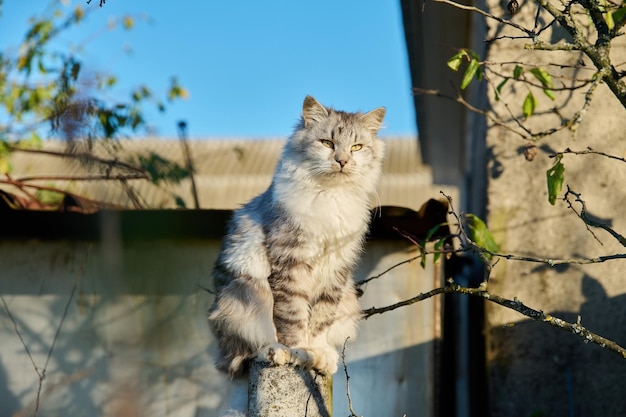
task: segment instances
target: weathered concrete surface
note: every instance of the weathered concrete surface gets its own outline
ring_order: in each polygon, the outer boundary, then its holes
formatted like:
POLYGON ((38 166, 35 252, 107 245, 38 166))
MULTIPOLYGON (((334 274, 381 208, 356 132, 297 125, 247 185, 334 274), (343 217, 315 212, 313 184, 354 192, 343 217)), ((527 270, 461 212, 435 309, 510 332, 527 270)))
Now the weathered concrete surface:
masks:
POLYGON ((312 371, 287 365, 279 366, 271 366, 267 363, 256 361, 251 363, 249 375, 249 417, 332 417, 332 376, 325 376, 312 371))
MULTIPOLYGON (((33 415, 39 380, 25 347, 40 370, 48 363, 39 408, 39 415, 120 416, 130 409, 138 415, 157 417, 214 417, 226 404, 234 384, 213 367, 216 347, 206 323, 206 311, 213 301, 212 295, 202 288, 210 286, 210 272, 219 249, 219 239, 150 239, 118 242, 60 241, 0 239, 0 291, 7 307, 0 302, 0 416, 33 415), (9 311, 20 331, 22 340, 17 336, 9 311), (47 358, 54 340, 54 350, 47 358)), ((349 369, 353 404, 359 415, 418 415, 419 410, 432 409, 435 342, 437 321, 435 298, 372 318, 361 324, 358 339, 349 341, 345 353, 349 369)), ((394 269, 384 276, 367 284, 360 304, 365 308, 386 306, 437 286, 435 270, 430 260, 425 270, 415 261, 394 269)), ((418 253, 412 245, 404 241, 375 240, 368 242, 365 256, 354 278, 360 280, 377 275, 418 253)), ((335 376, 335 416, 348 416, 345 376, 341 369, 335 376)), ((422 195, 437 195, 435 190, 422 195)))
MULTIPOLYGON (((576 131, 566 129, 536 142, 538 152, 533 161, 527 161, 522 152, 528 143, 500 126, 489 127, 486 141, 490 159, 488 167, 488 221, 502 252, 551 259, 585 258, 626 252, 608 233, 598 229, 592 230, 603 244, 597 241, 579 218, 559 199, 553 207, 547 202, 546 171, 555 163, 549 154, 569 148, 582 151, 588 147, 622 157, 626 154, 626 112, 604 84, 594 92, 592 102, 576 131)), ((595 345, 585 344, 580 338, 540 323, 531 322, 513 311, 494 305, 486 305, 487 354, 491 416, 611 416, 626 415, 623 382, 626 378, 626 360, 595 345)), ((552 267, 546 264, 501 260, 494 269, 488 288, 493 292, 509 298, 516 297, 530 306, 572 322, 580 316, 584 327, 626 346, 626 287, 624 280, 625 260, 617 260, 601 264, 552 267)), ((622 214, 626 203, 626 163, 592 155, 564 155, 565 183, 583 196, 590 214, 622 233, 626 233, 626 217, 622 214)), ((577 52, 540 52, 523 50, 529 40, 504 39, 491 44, 485 59, 491 62, 511 62, 508 66, 498 68, 498 72, 510 75, 516 62, 537 62, 553 75, 556 86, 567 84, 572 77, 591 78, 594 72, 590 61, 577 52), (556 67, 554 63, 570 64, 571 68, 556 67)), ((540 102, 536 113, 527 123, 535 133, 559 124, 560 120, 553 108, 569 118, 583 106, 585 90, 556 92, 556 101, 551 101, 537 87, 532 90, 540 102)), ((529 89, 518 83, 514 89, 505 88, 500 101, 495 101, 492 91, 489 98, 494 109, 512 127, 516 127, 505 104, 521 120, 521 104, 529 89)), ((521 2, 521 12, 513 18, 514 22, 532 28, 537 5, 521 2)), ((493 21, 488 21, 489 37, 519 34, 493 21)), ((490 12, 510 19, 505 10, 506 2, 490 1, 490 12)), ((625 62, 624 39, 611 51, 615 63, 625 62)), ((563 33, 546 33, 548 39, 559 40, 563 33)), ((551 21, 547 16, 541 16, 540 24, 551 21)), ((500 80, 492 74, 494 85, 500 80)))

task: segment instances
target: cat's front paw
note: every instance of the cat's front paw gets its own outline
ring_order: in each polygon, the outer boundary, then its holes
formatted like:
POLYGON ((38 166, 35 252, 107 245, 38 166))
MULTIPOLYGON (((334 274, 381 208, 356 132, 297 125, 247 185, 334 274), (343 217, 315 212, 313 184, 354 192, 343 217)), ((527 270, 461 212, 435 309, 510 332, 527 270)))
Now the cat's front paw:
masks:
POLYGON ((261 348, 257 354, 257 360, 270 363, 272 365, 285 365, 287 364, 303 366, 307 363, 307 356, 306 352, 300 349, 292 349, 279 343, 272 343, 261 348))
POLYGON ((273 343, 260 349, 256 356, 257 360, 268 363, 275 366, 282 365, 292 365, 314 370, 327 375, 332 375, 338 370, 338 360, 339 356, 336 350, 330 347, 320 348, 319 347, 313 348, 290 348, 279 343, 273 343))
POLYGON ((330 347, 325 348, 310 348, 306 349, 307 355, 307 362, 306 367, 317 370, 319 372, 328 375, 334 374, 338 368, 338 362, 339 356, 336 350, 330 347))

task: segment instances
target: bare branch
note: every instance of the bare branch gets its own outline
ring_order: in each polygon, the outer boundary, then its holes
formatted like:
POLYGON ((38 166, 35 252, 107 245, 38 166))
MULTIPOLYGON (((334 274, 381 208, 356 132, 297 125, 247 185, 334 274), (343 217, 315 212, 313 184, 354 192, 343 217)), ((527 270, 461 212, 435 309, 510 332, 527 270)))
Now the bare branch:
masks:
POLYGON ((33 181, 89 181, 112 180, 119 181, 123 179, 126 180, 131 180, 142 179, 149 180, 150 178, 146 175, 142 174, 124 175, 108 175, 95 175, 79 176, 65 175, 50 175, 28 176, 14 178, 14 181, 24 182, 33 181))
POLYGON ((621 157, 613 155, 600 151, 593 150, 592 148, 587 148, 586 150, 578 151, 571 150, 570 148, 566 148, 564 151, 549 155, 550 159, 556 157, 559 155, 569 154, 578 155, 582 155, 593 154, 602 156, 623 162, 626 162, 626 158, 621 157))
POLYGON ((459 94, 455 97, 450 96, 442 93, 438 90, 426 89, 415 87, 413 89, 414 94, 425 95, 432 95, 438 97, 447 99, 458 103, 462 105, 467 109, 475 113, 482 115, 493 123, 519 136, 523 139, 528 139, 528 136, 512 128, 507 124, 497 119, 488 111, 475 107, 468 102, 459 94))
POLYGON ((145 176, 149 178, 148 173, 144 170, 133 165, 114 159, 104 159, 85 152, 75 153, 71 153, 37 149, 30 149, 17 147, 9 145, 9 150, 15 152, 23 152, 48 155, 64 158, 76 159, 99 163, 111 167, 117 167, 126 169, 145 176))
POLYGON ((590 331, 580 324, 580 320, 576 323, 569 323, 559 318, 527 306, 522 302, 516 299, 511 300, 489 292, 482 286, 478 288, 474 288, 464 287, 454 283, 444 287, 440 287, 414 297, 389 306, 377 308, 373 307, 362 311, 363 319, 367 319, 371 316, 384 313, 425 300, 439 294, 447 294, 456 293, 479 297, 485 300, 489 301, 518 312, 523 315, 533 320, 543 322, 557 328, 571 333, 583 339, 584 343, 593 343, 617 354, 624 359, 626 359, 626 349, 615 342, 594 333, 590 331))
POLYGON ((33 366, 39 380, 34 407, 33 416, 36 417, 38 414, 40 403, 43 384, 46 377, 46 372, 57 341, 76 291, 77 285, 76 281, 73 286, 69 297, 65 305, 63 314, 61 317, 51 344, 43 367, 41 369, 37 366, 27 345, 23 338, 16 320, 12 314, 2 294, 0 294, 0 299, 2 302, 9 318, 13 325, 14 330, 33 366))
POLYGON ((585 225, 593 227, 600 228, 606 231, 618 241, 622 246, 626 247, 626 238, 617 232, 609 226, 603 223, 597 221, 589 217, 587 213, 586 205, 585 201, 581 198, 581 194, 574 191, 567 185, 567 191, 562 199, 568 203, 570 209, 572 209, 585 224, 585 225), (570 194, 575 197, 575 201, 581 205, 580 214, 574 208, 571 201, 568 198, 570 194))
MULTIPOLYGON (((51 186, 32 184, 25 183, 20 181, 14 180, 7 176, 7 179, 0 179, 0 184, 7 184, 12 185, 18 188, 22 191, 25 192, 23 189, 24 187, 54 192, 64 195, 67 195, 75 198, 83 202, 99 207, 122 208, 121 206, 116 205, 90 199, 68 191, 51 186)), ((31 193, 27 193, 28 197, 36 199, 31 193)))
POLYGON ((130 185, 126 179, 122 178, 121 177, 120 181, 124 189, 131 200, 133 204, 136 209, 140 209, 144 208, 144 206, 140 200, 140 198, 135 191, 130 185))
POLYGON ((565 42, 560 43, 556 44, 552 44, 541 41, 538 41, 531 44, 528 44, 524 46, 525 49, 530 50, 556 51, 579 51, 580 48, 573 44, 565 42))
POLYGON ((440 3, 451 5, 456 8, 473 12, 481 15, 490 19, 495 20, 503 24, 508 25, 521 31, 525 33, 530 38, 534 38, 535 34, 533 30, 528 29, 512 21, 506 20, 473 6, 469 6, 449 0, 434 0, 435 2, 440 3))
POLYGON ((349 339, 349 336, 344 342, 341 354, 341 358, 346 378, 346 391, 348 402, 349 409, 350 413, 349 417, 359 417, 355 412, 353 406, 350 390, 349 381, 350 377, 348 371, 345 356, 346 345, 349 339))
POLYGON ((442 255, 467 252, 462 248, 457 249, 451 249, 435 250, 429 251, 425 250, 418 255, 407 259, 397 263, 391 266, 378 274, 369 277, 356 282, 357 287, 363 286, 371 281, 378 279, 385 275, 391 271, 401 266, 414 261, 422 258, 427 255, 441 254, 442 255))
POLYGON ((392 270, 398 267, 403 265, 414 261, 421 258, 423 254, 421 254, 405 260, 395 264, 382 272, 376 275, 361 280, 356 283, 357 286, 361 286, 371 281, 379 278, 385 275, 392 270))
POLYGON ((553 266, 571 264, 581 265, 602 263, 607 261, 621 259, 626 259, 626 253, 622 253, 602 256, 591 258, 582 258, 560 259, 546 258, 508 254, 503 254, 494 252, 490 252, 477 246, 477 250, 481 250, 493 256, 509 260, 522 261, 536 263, 541 263, 553 266))

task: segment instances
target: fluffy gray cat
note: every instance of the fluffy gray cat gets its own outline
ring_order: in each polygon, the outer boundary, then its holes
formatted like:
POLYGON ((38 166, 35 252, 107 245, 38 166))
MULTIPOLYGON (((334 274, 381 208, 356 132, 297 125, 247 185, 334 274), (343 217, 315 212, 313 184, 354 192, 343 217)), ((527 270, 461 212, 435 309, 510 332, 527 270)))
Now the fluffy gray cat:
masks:
POLYGON ((286 144, 269 188, 234 213, 213 271, 216 299, 209 311, 209 323, 219 345, 217 368, 233 376, 244 373, 249 360, 255 357, 277 364, 291 364, 329 374, 336 372, 338 360, 337 348, 355 333, 360 310, 351 273, 360 255, 370 219, 370 206, 381 172, 384 144, 376 137, 386 111, 381 107, 364 114, 339 111, 324 106, 309 95, 304 100, 301 120, 286 144))

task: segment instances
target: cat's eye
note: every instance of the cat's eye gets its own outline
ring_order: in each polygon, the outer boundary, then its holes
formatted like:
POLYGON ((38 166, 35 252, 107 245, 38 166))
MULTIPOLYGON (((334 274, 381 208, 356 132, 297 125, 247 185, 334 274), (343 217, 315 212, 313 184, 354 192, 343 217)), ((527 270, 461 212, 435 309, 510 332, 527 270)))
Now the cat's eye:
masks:
POLYGON ((326 147, 332 149, 334 149, 334 143, 330 140, 324 139, 320 139, 320 142, 326 147))
POLYGON ((362 149, 363 145, 361 144, 354 144, 353 146, 352 144, 351 151, 358 151, 362 149))

